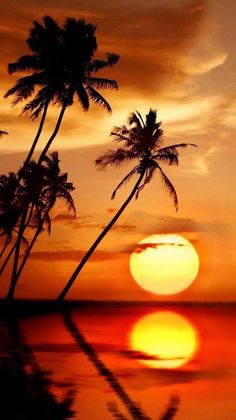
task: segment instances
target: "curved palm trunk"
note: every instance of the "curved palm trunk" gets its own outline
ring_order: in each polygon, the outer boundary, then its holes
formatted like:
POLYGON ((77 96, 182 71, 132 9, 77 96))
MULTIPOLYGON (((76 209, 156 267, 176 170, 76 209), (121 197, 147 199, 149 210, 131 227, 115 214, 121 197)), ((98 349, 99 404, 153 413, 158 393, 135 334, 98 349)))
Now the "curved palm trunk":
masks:
POLYGON ((71 334, 75 341, 81 348, 95 367, 100 375, 106 380, 112 389, 125 406, 127 410, 130 414, 131 418, 135 420, 151 420, 136 403, 132 400, 127 392, 113 373, 103 362, 98 356, 94 349, 88 342, 79 330, 72 318, 70 313, 68 310, 64 312, 64 321, 66 326, 68 330, 71 334))
POLYGON ((38 164, 40 165, 43 159, 51 145, 57 134, 59 130, 67 105, 63 105, 58 118, 55 128, 53 132, 46 145, 41 153, 40 158, 39 156, 38 164))
POLYGON ((124 203, 120 208, 115 215, 95 241, 83 258, 75 270, 71 277, 62 291, 57 298, 57 302, 63 301, 64 298, 73 284, 77 277, 80 272, 84 266, 99 244, 108 232, 112 227, 128 205, 134 196, 143 178, 145 172, 143 171, 140 175, 138 180, 135 185, 132 191, 124 203))
POLYGON ((46 117, 49 104, 50 101, 48 100, 45 104, 43 111, 43 112, 39 126, 37 133, 31 147, 29 152, 24 162, 23 167, 26 167, 30 161, 32 157, 36 147, 39 139, 42 132, 43 127, 45 122, 46 117))

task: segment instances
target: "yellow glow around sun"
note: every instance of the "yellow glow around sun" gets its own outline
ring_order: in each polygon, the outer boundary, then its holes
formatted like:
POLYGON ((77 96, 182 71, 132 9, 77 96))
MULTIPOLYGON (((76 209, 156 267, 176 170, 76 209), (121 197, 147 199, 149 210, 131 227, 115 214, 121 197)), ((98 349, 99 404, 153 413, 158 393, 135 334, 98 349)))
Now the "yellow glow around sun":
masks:
POLYGON ((156 234, 147 237, 139 242, 138 246, 131 255, 130 260, 130 268, 132 275, 135 280, 143 289, 156 294, 169 295, 177 293, 187 288, 197 276, 199 268, 199 259, 196 250, 188 240, 179 235, 171 234, 156 234))
POLYGON ((136 354, 136 359, 142 364, 151 368, 170 369, 181 367, 191 360, 195 354, 198 348, 198 336, 195 329, 185 317, 170 311, 162 311, 150 314, 143 317, 136 323, 129 337, 131 350, 136 354))

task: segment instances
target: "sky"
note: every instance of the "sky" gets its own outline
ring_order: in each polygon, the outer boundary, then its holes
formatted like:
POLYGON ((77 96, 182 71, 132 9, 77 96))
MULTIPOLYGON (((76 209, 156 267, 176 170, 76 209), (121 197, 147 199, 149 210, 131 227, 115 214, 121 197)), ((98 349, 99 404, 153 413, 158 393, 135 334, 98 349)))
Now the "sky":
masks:
MULTIPOLYGON (((17 2, 2 0, 0 7, 0 29, 1 49, 0 72, 1 81, 0 128, 10 133, 1 139, 0 159, 2 173, 17 170, 26 155, 39 123, 21 115, 22 104, 12 108, 10 99, 3 99, 4 94, 13 84, 17 77, 7 74, 7 64, 29 52, 25 41, 34 20, 40 21, 44 15, 50 15, 62 24, 67 17, 82 18, 97 25, 98 57, 107 51, 118 53, 121 59, 113 68, 99 75, 116 79, 120 90, 103 92, 113 109, 112 116, 94 105, 86 114, 77 103, 67 110, 59 133, 50 151, 59 150, 62 170, 67 172, 76 189, 73 194, 77 209, 77 216, 74 220, 61 205, 52 213, 53 225, 50 237, 44 232, 35 247, 30 260, 17 287, 16 296, 22 298, 52 298, 56 296, 74 270, 84 253, 128 195, 132 187, 132 182, 120 191, 115 200, 110 200, 112 191, 130 168, 125 167, 98 172, 94 164, 96 157, 112 146, 109 134, 113 127, 125 123, 130 112, 137 110, 145 115, 151 107, 157 110, 163 125, 165 144, 189 142, 199 146, 181 152, 179 168, 163 168, 175 186, 179 199, 179 210, 177 214, 157 175, 141 193, 138 200, 134 200, 102 243, 77 280, 68 296, 73 299, 112 300, 232 301, 236 299, 235 219, 236 202, 234 193, 235 175, 235 140, 236 120, 235 116, 236 86, 235 74, 236 56, 234 44, 236 37, 234 20, 236 5, 233 0, 182 1, 178 0, 124 0, 111 2, 95 0, 23 1, 17 2), (191 286, 183 292, 170 296, 155 295, 141 289, 134 281, 130 273, 129 264, 130 255, 139 241, 149 235, 157 233, 176 233, 182 235, 192 243, 199 254, 200 268, 198 276, 191 286)), ((39 146, 41 150, 54 127, 60 108, 50 107, 44 132, 39 146)), ((2 281, 1 295, 6 293, 10 274, 9 269, 2 281)))

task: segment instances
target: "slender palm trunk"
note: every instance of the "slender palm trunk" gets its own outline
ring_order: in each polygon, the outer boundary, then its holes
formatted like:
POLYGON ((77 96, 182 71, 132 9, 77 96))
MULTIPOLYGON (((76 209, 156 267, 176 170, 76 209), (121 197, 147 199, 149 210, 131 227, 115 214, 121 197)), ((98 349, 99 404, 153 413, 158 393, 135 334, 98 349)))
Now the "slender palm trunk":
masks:
POLYGON ((51 145, 57 134, 60 128, 63 117, 67 106, 65 105, 63 105, 60 112, 55 128, 53 132, 46 145, 41 153, 40 158, 39 156, 38 164, 40 165, 43 159, 51 145))
POLYGON ((77 277, 80 272, 84 266, 99 244, 108 232, 112 227, 128 205, 134 196, 142 180, 144 175, 144 170, 140 175, 132 191, 124 203, 120 208, 115 215, 95 241, 83 258, 77 267, 64 288, 57 298, 57 302, 63 301, 64 298, 73 284, 77 277))
POLYGON ((68 330, 71 334, 75 341, 81 348, 95 367, 100 375, 107 381, 109 385, 119 398, 125 406, 130 415, 132 419, 137 420, 151 420, 143 411, 131 398, 125 389, 121 384, 117 378, 113 373, 103 362, 99 357, 93 348, 88 342, 79 330, 79 329, 73 320, 70 313, 67 309, 64 313, 64 321, 66 326, 68 330))
POLYGON ((16 274, 16 278, 15 276, 16 282, 17 282, 22 272, 27 261, 31 251, 42 229, 42 227, 46 218, 48 214, 48 211, 47 213, 42 220, 35 233, 25 253, 22 261, 16 274))
POLYGON ((49 100, 45 103, 42 116, 40 122, 39 127, 34 140, 31 147, 29 152, 24 162, 23 168, 24 167, 26 167, 30 161, 33 155, 39 139, 42 132, 43 127, 45 122, 46 117, 49 104, 49 100))
POLYGON ((9 290, 6 296, 6 300, 9 301, 13 300, 15 288, 17 283, 16 276, 18 265, 19 257, 20 253, 21 243, 25 227, 25 223, 27 215, 27 212, 24 212, 21 220, 18 235, 16 242, 14 259, 13 264, 12 273, 9 290))

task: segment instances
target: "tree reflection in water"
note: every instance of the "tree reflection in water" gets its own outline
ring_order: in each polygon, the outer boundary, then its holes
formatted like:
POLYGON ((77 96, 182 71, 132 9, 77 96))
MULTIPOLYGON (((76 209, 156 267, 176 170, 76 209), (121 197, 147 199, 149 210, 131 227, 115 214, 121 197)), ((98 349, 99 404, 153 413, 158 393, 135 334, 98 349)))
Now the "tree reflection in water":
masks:
POLYGON ((49 373, 42 370, 39 365, 30 347, 27 343, 20 329, 19 320, 13 316, 7 316, 1 322, 0 331, 1 331, 0 354, 1 399, 1 413, 0 417, 6 420, 64 420, 71 419, 75 414, 71 409, 74 393, 72 389, 67 392, 62 401, 58 401, 51 390, 53 383, 49 376, 49 373))
MULTIPOLYGON (((70 311, 67 307, 63 312, 64 316, 64 322, 67 329, 75 341, 95 367, 98 372, 109 384, 112 389, 124 405, 132 420, 151 420, 151 417, 146 414, 139 404, 132 400, 127 391, 112 371, 106 366, 90 343, 86 339, 73 319, 70 311)), ((172 420, 177 413, 180 401, 176 395, 175 397, 171 397, 167 407, 159 420, 172 420)), ((108 411, 111 413, 112 417, 121 420, 128 420, 128 417, 121 412, 116 403, 114 401, 107 403, 108 411)))

